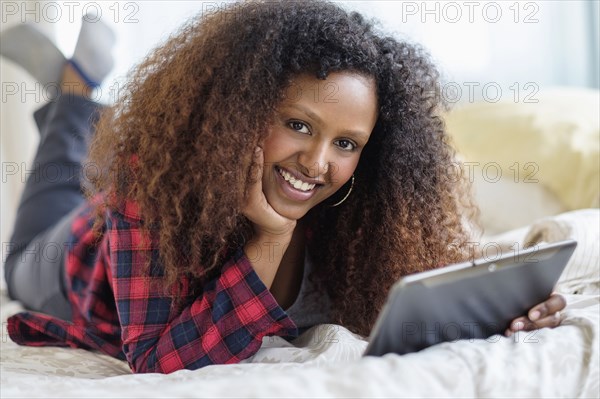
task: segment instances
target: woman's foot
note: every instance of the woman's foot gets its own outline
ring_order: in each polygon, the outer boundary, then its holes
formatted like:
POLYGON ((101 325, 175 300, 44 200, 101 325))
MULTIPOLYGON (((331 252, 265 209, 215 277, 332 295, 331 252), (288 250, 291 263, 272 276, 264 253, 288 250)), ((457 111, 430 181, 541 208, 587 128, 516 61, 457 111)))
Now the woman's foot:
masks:
POLYGON ((22 67, 39 82, 44 86, 51 84, 58 84, 63 81, 63 71, 67 69, 76 72, 85 83, 86 87, 93 89, 99 87, 112 68, 114 63, 111 51, 115 41, 115 36, 111 29, 101 21, 97 21, 86 14, 82 20, 82 25, 73 57, 68 61, 69 67, 64 67, 67 62, 64 56, 52 41, 31 24, 21 24, 3 31, 0 40, 0 54, 6 57, 22 67))
POLYGON ((32 24, 20 24, 3 31, 0 37, 0 54, 19 65, 44 86, 51 84, 58 84, 61 78, 64 65, 66 60, 64 56, 51 40, 38 30, 32 24))
POLYGON ((111 52, 116 40, 115 34, 108 25, 99 20, 91 19, 93 18, 87 15, 82 18, 82 25, 74 53, 70 61, 72 65, 86 82, 88 86, 95 88, 100 86, 105 77, 110 73, 114 64, 113 58, 111 52))
POLYGON ((93 87, 89 86, 85 79, 81 77, 80 73, 76 70, 70 62, 65 65, 62 74, 61 82, 60 86, 62 95, 72 96, 73 95, 89 98, 91 95, 94 89, 93 87))

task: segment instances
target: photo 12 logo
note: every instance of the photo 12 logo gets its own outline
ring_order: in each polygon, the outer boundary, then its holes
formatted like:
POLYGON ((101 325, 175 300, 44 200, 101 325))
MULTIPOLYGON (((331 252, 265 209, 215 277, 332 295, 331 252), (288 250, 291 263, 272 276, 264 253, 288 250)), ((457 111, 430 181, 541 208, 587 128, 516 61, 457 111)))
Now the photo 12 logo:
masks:
POLYGON ((403 1, 401 4, 401 18, 403 23, 416 20, 422 23, 438 23, 442 22, 451 23, 467 22, 470 23, 482 22, 491 23, 497 23, 504 19, 512 21, 514 23, 538 23, 539 4, 536 2, 500 1, 502 2, 490 1, 465 1, 461 2, 451 1, 403 1))
POLYGON ((131 1, 123 2, 116 1, 112 2, 102 2, 86 1, 82 2, 74 1, 65 1, 59 2, 51 1, 47 2, 33 1, 0 1, 1 22, 6 24, 9 20, 24 23, 28 22, 37 23, 43 22, 50 23, 67 22, 72 23, 84 17, 87 22, 98 22, 102 18, 106 20, 110 20, 115 23, 139 23, 137 16, 140 10, 139 2, 135 2, 131 1))
MULTIPOLYGON (((418 350, 422 349, 422 344, 432 345, 443 342, 456 342, 460 340, 471 342, 480 339, 493 343, 498 342, 503 338, 502 333, 506 328, 496 323, 480 323, 472 321, 466 321, 461 323, 455 322, 442 323, 438 322, 402 322, 401 327, 400 339, 403 345, 409 348, 418 350)), ((538 343, 537 330, 528 332, 526 335, 511 336, 514 341, 522 339, 524 343, 538 343)))
POLYGON ((526 83, 514 82, 509 85, 504 85, 494 81, 486 82, 467 81, 463 82, 446 82, 439 85, 438 90, 439 95, 448 103, 452 104, 461 103, 473 103, 477 102, 496 103, 502 100, 517 103, 539 103, 539 99, 536 96, 540 89, 539 85, 535 82, 524 82, 526 83))

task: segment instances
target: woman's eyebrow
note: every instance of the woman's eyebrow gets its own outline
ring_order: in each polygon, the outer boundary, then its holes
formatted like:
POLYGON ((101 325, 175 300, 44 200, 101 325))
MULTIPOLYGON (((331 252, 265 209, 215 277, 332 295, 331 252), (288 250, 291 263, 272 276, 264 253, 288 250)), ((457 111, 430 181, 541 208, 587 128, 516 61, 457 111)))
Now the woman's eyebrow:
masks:
MULTIPOLYGON (((290 107, 302 112, 310 118, 314 120, 318 123, 323 124, 323 120, 314 112, 308 108, 305 107, 300 104, 291 104, 290 107)), ((369 137, 369 134, 365 132, 357 130, 344 130, 344 134, 346 134, 358 140, 362 140, 367 141, 369 137)))
POLYGON ((304 113, 310 118, 314 120, 319 123, 323 123, 323 120, 314 112, 308 108, 305 107, 299 104, 294 104, 289 107, 294 108, 304 113))

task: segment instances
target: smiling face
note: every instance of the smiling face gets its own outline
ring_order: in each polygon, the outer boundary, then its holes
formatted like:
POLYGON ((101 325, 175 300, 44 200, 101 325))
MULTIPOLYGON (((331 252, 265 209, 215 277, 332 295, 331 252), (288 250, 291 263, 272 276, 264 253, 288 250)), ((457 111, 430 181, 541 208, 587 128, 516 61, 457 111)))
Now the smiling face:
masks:
POLYGON ((284 101, 278 106, 267 138, 263 144, 264 156, 263 191, 269 204, 282 216, 297 220, 304 216, 309 210, 335 193, 350 179, 356 168, 362 150, 368 141, 377 119, 377 99, 373 80, 353 73, 339 72, 330 74, 325 81, 309 75, 301 75, 295 78, 287 89, 284 101))

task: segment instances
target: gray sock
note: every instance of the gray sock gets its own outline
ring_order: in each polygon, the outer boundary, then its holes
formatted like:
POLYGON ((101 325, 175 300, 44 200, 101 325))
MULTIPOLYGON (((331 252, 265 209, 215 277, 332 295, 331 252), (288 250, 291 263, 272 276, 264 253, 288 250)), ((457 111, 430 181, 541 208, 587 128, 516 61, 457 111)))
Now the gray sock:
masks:
POLYGON ((64 56, 51 40, 38 30, 32 24, 20 24, 3 31, 0 37, 0 54, 24 68, 28 73, 44 86, 48 85, 49 83, 60 84, 63 69, 66 60, 64 56))
POLYGON ((114 63, 111 51, 116 39, 114 32, 104 23, 91 16, 85 15, 82 20, 82 25, 72 60, 78 67, 79 71, 92 87, 97 87, 112 69, 114 63))

